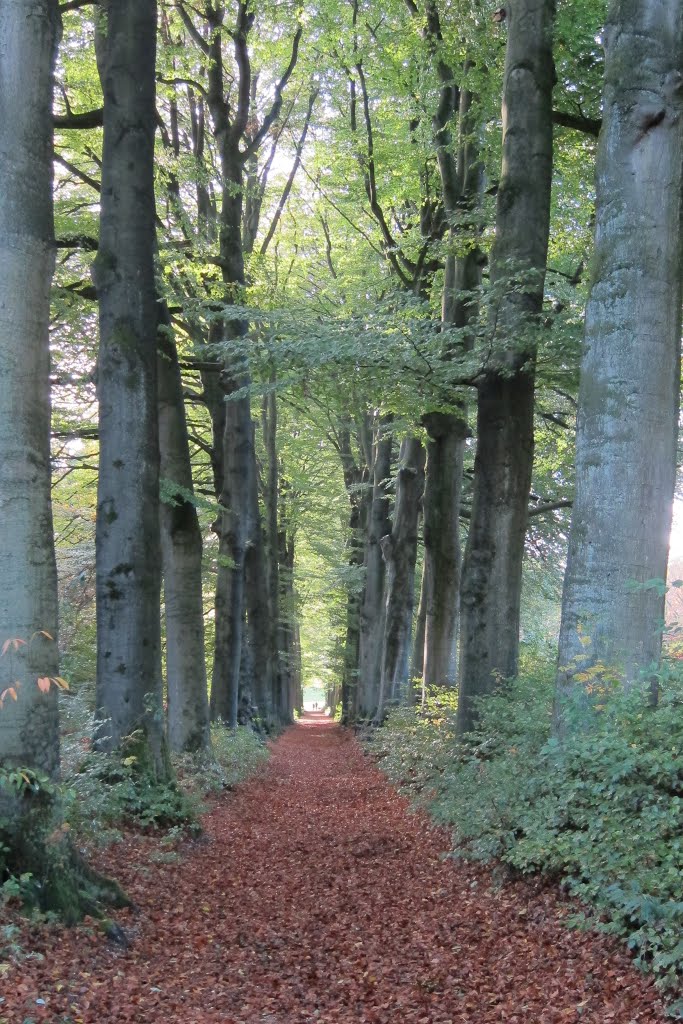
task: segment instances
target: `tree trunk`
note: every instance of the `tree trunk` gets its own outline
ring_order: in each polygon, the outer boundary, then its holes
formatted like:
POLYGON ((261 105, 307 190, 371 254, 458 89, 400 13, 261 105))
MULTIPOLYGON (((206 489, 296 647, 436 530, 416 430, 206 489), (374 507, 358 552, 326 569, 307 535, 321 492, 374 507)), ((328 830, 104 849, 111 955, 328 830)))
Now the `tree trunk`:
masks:
POLYGON ((491 693, 501 680, 517 673, 522 562, 533 457, 533 430, 535 345, 533 335, 542 306, 548 238, 552 165, 552 91, 554 79, 552 52, 554 0, 514 0, 506 6, 508 33, 503 91, 503 163, 497 200, 496 237, 491 257, 491 353, 478 387, 477 436, 472 511, 464 562, 461 595, 461 639, 458 724, 461 733, 472 728, 476 718, 475 698, 491 693))
POLYGON ((277 406, 274 373, 271 380, 272 388, 263 399, 262 408, 262 426, 264 443, 266 454, 266 473, 264 490, 267 566, 267 578, 269 609, 269 639, 271 654, 273 660, 272 677, 271 709, 273 714, 279 705, 279 695, 286 673, 284 659, 286 652, 282 650, 278 641, 280 614, 280 556, 279 533, 279 467, 277 447, 277 406))
POLYGON ((245 607, 245 559, 248 531, 250 479, 253 469, 252 431, 248 396, 226 401, 226 414, 223 450, 224 474, 219 516, 215 528, 219 538, 219 547, 215 604, 215 643, 210 706, 212 719, 221 719, 233 729, 237 725, 241 652, 245 607))
POLYGON ((428 435, 424 498, 424 568, 423 572, 425 613, 423 675, 424 685, 454 686, 456 677, 456 650, 459 615, 460 555, 460 514, 464 445, 466 433, 465 422, 453 414, 432 413, 424 418, 428 435))
POLYGON ((382 539, 382 550, 386 564, 386 604, 379 693, 373 719, 381 722, 388 702, 396 703, 406 699, 409 681, 410 649, 414 599, 414 587, 419 511, 424 485, 424 449, 419 439, 414 437, 405 439, 401 446, 392 533, 382 539))
POLYGON ((160 505, 160 523, 166 631, 166 649, 168 716, 168 733, 170 748, 175 752, 206 750, 210 747, 209 715, 204 640, 202 569, 202 537, 195 505, 192 500, 193 482, 180 367, 167 307, 159 303, 160 322, 158 363, 160 475, 165 496, 160 505))
MULTIPOLYGON (((417 614, 416 618, 411 667, 411 679, 414 684, 418 681, 422 680, 421 691, 421 700, 424 701, 425 694, 424 681, 424 656, 427 600, 431 585, 428 575, 429 569, 426 561, 423 561, 419 601, 417 614)), ((412 700, 416 702, 417 696, 415 690, 411 690, 412 700)), ((426 491, 426 476, 425 478, 425 493, 426 491)), ((427 500, 423 497, 423 504, 427 500)))
POLYGON ((57 619, 57 581, 53 540, 50 468, 50 401, 48 337, 51 281, 54 265, 54 240, 52 198, 52 75, 58 28, 57 3, 13 0, 0 6, 0 206, 0 349, 3 358, 0 379, 0 568, 0 647, 15 639, 0 661, 0 694, 13 687, 17 700, 5 692, 0 711, 0 765, 32 767, 55 777, 59 769, 57 687, 51 684, 46 694, 37 685, 38 678, 58 676, 57 619))
MULTIPOLYGON (((0 380, 0 567, 0 647, 11 641, 0 662, 0 767, 40 772, 56 779, 59 773, 58 684, 57 609, 57 584, 51 506, 49 344, 50 288, 54 264, 54 240, 52 190, 52 87, 59 22, 57 3, 52 0, 8 0, 0 5, 0 209, 0 350, 3 359, 0 380)), ((98 912, 102 903, 127 903, 120 888, 87 868, 59 828, 61 820, 59 800, 42 782, 36 789, 28 785, 14 798, 8 788, 0 789, 0 839, 5 867, 12 873, 31 875, 37 904, 71 922, 98 912)))
POLYGON ((651 668, 659 661, 665 596, 661 587, 644 585, 649 580, 665 581, 676 463, 681 315, 681 200, 683 181, 683 9, 677 0, 624 0, 612 4, 605 32, 606 58, 602 130, 598 155, 594 270, 587 310, 578 412, 576 488, 563 600, 559 656, 557 717, 561 731, 569 726, 564 702, 574 693, 586 697, 575 675, 589 671, 590 682, 617 677, 623 686, 651 686, 651 668))
MULTIPOLYGON (((261 723, 268 729, 273 727, 275 714, 272 702, 274 689, 274 654, 269 603, 268 566, 258 500, 258 481, 253 471, 250 475, 250 511, 245 562, 245 593, 249 642, 252 655, 252 693, 261 723)), ((255 466, 254 443, 254 425, 252 422, 252 456, 255 466)))
POLYGON ((279 590, 278 602, 279 612, 277 627, 278 676, 274 683, 273 698, 273 706, 281 722, 290 722, 292 715, 291 695, 293 690, 296 667, 295 662, 295 647, 296 607, 294 588, 294 538, 284 523, 278 534, 279 590))
POLYGON ((387 487, 391 471, 391 459, 393 439, 389 429, 391 420, 386 416, 379 422, 374 446, 372 503, 370 508, 367 540, 365 548, 365 571, 364 590, 360 612, 359 656, 358 669, 358 717, 362 720, 371 720, 378 706, 382 644, 384 626, 385 604, 384 598, 385 564, 381 547, 382 538, 391 533, 387 487))
POLYGON ((154 0, 111 0, 107 5, 106 34, 101 42, 104 119, 100 236, 95 269, 100 315, 98 382, 100 456, 97 519, 97 622, 98 636, 96 700, 99 723, 97 745, 101 750, 117 749, 135 731, 140 737, 135 746, 136 757, 162 779, 168 772, 161 712, 159 486, 157 375, 157 299, 154 276, 155 230, 154 170, 156 5, 154 0))

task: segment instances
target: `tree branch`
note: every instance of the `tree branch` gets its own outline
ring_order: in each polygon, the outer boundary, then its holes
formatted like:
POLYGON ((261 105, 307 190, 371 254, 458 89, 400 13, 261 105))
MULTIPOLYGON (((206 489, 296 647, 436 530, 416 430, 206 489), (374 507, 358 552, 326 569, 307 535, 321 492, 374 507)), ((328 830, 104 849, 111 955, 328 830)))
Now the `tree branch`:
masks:
POLYGON ((205 40, 197 29, 182 3, 177 2, 176 7, 181 17, 184 26, 191 38, 203 53, 208 56, 210 52, 210 48, 209 43, 205 40))
POLYGON ((90 301, 97 301, 97 290, 95 286, 84 281, 78 281, 67 284, 55 286, 56 291, 65 292, 76 295, 83 299, 90 301))
POLYGON ((74 235, 55 239, 55 244, 57 249, 75 249, 79 248, 91 252, 97 251, 99 246, 98 239, 92 236, 80 235, 74 235))
POLYGON ((68 1, 59 5, 59 12, 62 14, 67 12, 81 9, 87 6, 95 6, 100 0, 66 0, 68 1))
POLYGON ((594 119, 579 115, 563 111, 553 110, 552 115, 552 119, 554 124, 576 130, 594 137, 598 137, 601 129, 602 123, 601 119, 594 119))
POLYGON ((412 285, 412 276, 415 270, 415 266, 402 252, 392 235, 377 195, 375 162, 374 155, 374 141, 367 85, 362 66, 359 62, 355 67, 360 82, 367 141, 367 158, 364 170, 365 187, 372 213, 380 229, 384 242, 384 250, 397 275, 406 288, 412 285), (408 272, 402 268, 401 262, 408 272))
POLYGON ((53 119, 54 127, 60 129, 89 129, 103 127, 103 107, 91 110, 79 113, 74 113, 69 111, 65 114, 54 114, 53 119))
POLYGON ((99 194, 101 191, 101 183, 86 173, 56 152, 54 155, 54 161, 62 166, 81 181, 89 186, 99 194))
POLYGON ((529 518, 557 510, 567 508, 573 508, 573 501, 569 499, 559 499, 559 500, 548 502, 529 508, 527 513, 529 518))
POLYGON ((279 115, 282 105, 282 94, 297 64, 299 45, 302 34, 302 29, 299 25, 293 39, 292 50, 289 63, 285 71, 275 87, 275 98, 270 110, 266 115, 260 128, 244 152, 245 159, 257 150, 271 126, 279 115))
POLYGON ((295 177, 301 163, 301 156, 307 135, 314 106, 319 93, 319 88, 314 88, 309 97, 309 101, 302 132, 295 148, 295 159, 284 189, 267 233, 260 250, 260 255, 264 256, 275 232, 294 183, 295 177))
POLYGON ((236 148, 246 129, 249 117, 251 98, 251 63, 248 51, 247 39, 255 19, 255 14, 248 11, 248 0, 239 0, 237 22, 233 35, 235 58, 238 69, 238 104, 230 131, 236 148))

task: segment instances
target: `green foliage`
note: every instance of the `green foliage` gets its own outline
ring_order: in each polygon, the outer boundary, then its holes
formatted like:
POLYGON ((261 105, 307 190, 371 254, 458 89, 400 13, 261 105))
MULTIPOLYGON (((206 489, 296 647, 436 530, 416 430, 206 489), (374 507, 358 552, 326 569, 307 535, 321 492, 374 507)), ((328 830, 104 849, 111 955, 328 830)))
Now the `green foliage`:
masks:
POLYGON ((63 794, 66 819, 77 831, 95 829, 97 834, 115 824, 132 823, 145 828, 166 827, 180 822, 190 824, 195 821, 195 812, 189 800, 174 783, 161 783, 152 778, 150 774, 140 767, 135 757, 118 757, 108 754, 90 751, 84 756, 77 774, 69 779, 63 794))
POLYGON ((662 987, 676 989, 683 977, 683 901, 680 896, 683 867, 683 678, 672 670, 663 681, 661 703, 653 709, 639 693, 611 697, 591 726, 559 743, 551 734, 552 704, 552 673, 548 671, 519 680, 481 703, 480 728, 461 743, 456 740, 453 714, 436 715, 428 709, 394 711, 380 739, 382 764, 389 776, 425 801, 436 819, 453 827, 455 855, 486 862, 496 859, 522 874, 538 872, 561 880, 567 891, 582 901, 585 910, 574 919, 625 938, 640 967, 653 971, 662 987))
POLYGON ((73 695, 63 700, 61 709, 62 725, 62 798, 65 820, 75 832, 87 833, 105 843, 117 837, 117 827, 126 822, 145 827, 157 828, 180 823, 189 824, 195 821, 195 811, 185 794, 173 783, 158 783, 144 769, 133 752, 136 736, 130 738, 131 747, 119 756, 93 751, 90 743, 94 728, 94 717, 84 697, 73 695))
POLYGON ((268 758, 268 749, 252 728, 245 726, 232 730, 221 724, 214 723, 211 728, 212 757, 185 755, 174 759, 180 785, 190 796, 200 796, 207 793, 232 788, 255 772, 268 758))
POLYGON ((75 832, 86 833, 104 843, 116 840, 120 836, 119 825, 130 823, 149 828, 193 827, 196 822, 198 803, 205 794, 231 788, 258 769, 268 755, 267 748, 251 729, 242 726, 233 732, 221 725, 212 725, 212 752, 211 756, 181 755, 173 758, 178 785, 160 785, 141 772, 134 756, 115 757, 90 750, 90 738, 93 732, 93 716, 82 696, 71 696, 63 701, 63 728, 62 751, 63 797, 65 820, 75 832))

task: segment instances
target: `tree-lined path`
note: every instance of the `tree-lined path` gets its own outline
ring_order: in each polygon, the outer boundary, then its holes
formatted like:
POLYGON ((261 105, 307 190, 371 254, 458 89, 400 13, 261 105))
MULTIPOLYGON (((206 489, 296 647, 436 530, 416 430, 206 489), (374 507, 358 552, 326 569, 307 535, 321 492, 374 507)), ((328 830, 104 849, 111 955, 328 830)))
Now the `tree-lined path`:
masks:
POLYGON ((448 1024, 533 1024, 662 1021, 652 987, 609 940, 568 930, 562 922, 568 911, 551 891, 520 884, 492 885, 490 874, 442 858, 449 837, 413 812, 366 757, 350 733, 313 714, 274 743, 269 765, 256 777, 215 803, 200 839, 180 844, 178 858, 167 855, 155 837, 135 835, 108 850, 103 867, 120 878, 139 906, 119 918, 131 940, 126 950, 107 943, 90 927, 32 935, 31 943, 46 959, 25 961, 1 980, 6 1002, 0 1004, 0 1020, 80 1024, 123 1022, 183 1024, 298 1024, 343 1024, 448 1024))

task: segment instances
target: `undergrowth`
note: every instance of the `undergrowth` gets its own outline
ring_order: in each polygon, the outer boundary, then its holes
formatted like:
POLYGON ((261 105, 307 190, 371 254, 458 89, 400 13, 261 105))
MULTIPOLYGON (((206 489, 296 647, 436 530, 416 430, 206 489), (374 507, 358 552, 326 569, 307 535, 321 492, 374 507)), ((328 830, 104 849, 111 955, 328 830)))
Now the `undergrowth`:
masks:
POLYGON ((134 758, 118 757, 93 751, 90 742, 94 727, 93 716, 85 699, 79 696, 68 696, 62 701, 61 712, 63 727, 62 750, 63 799, 65 820, 73 830, 105 843, 117 838, 119 826, 130 824, 146 828, 193 826, 202 809, 201 798, 207 794, 231 788, 254 772, 268 755, 267 748, 251 729, 242 726, 233 732, 221 725, 213 725, 211 730, 212 750, 210 754, 172 756, 175 779, 171 783, 160 784, 139 771, 134 758))
MULTIPOLYGON (((540 873, 557 879, 585 907, 572 922, 624 937, 640 967, 654 972, 659 984, 673 993, 683 981, 683 681, 680 671, 670 671, 662 681, 661 703, 654 709, 637 693, 610 697, 595 715, 591 725, 560 743, 551 734, 552 672, 517 679, 497 694, 481 702, 479 729, 460 743, 456 738, 454 696, 449 692, 433 692, 422 708, 394 710, 372 749, 388 776, 426 805, 435 819, 453 828, 454 856, 486 862, 498 861, 523 874, 540 873)), ((672 1009, 683 1014, 683 1000, 672 1009)))
MULTIPOLYGON (((174 758, 174 779, 160 784, 138 765, 136 757, 123 749, 114 756, 91 750, 94 721, 85 696, 70 695, 62 701, 62 783, 58 785, 29 769, 0 769, 0 796, 5 789, 25 802, 24 819, 31 810, 30 828, 22 823, 23 842, 16 843, 9 819, 0 818, 0 908, 21 908, 38 920, 43 911, 57 909, 57 916, 71 924, 87 913, 100 917, 107 905, 126 906, 127 898, 116 882, 94 872, 79 853, 81 843, 105 845, 123 839, 123 827, 163 830, 159 844, 169 847, 186 835, 200 832, 198 815, 203 811, 202 797, 233 786, 254 772, 268 756, 267 748, 251 729, 240 728, 233 732, 221 726, 212 727, 212 753, 174 758), (25 871, 27 852, 36 848, 42 855, 30 859, 30 866, 25 871)), ((0 933, 0 958, 18 959, 6 935, 0 933)), ((178 853, 167 848, 156 855, 158 859, 171 862, 178 853)), ((134 735, 130 750, 137 749, 134 735)))

